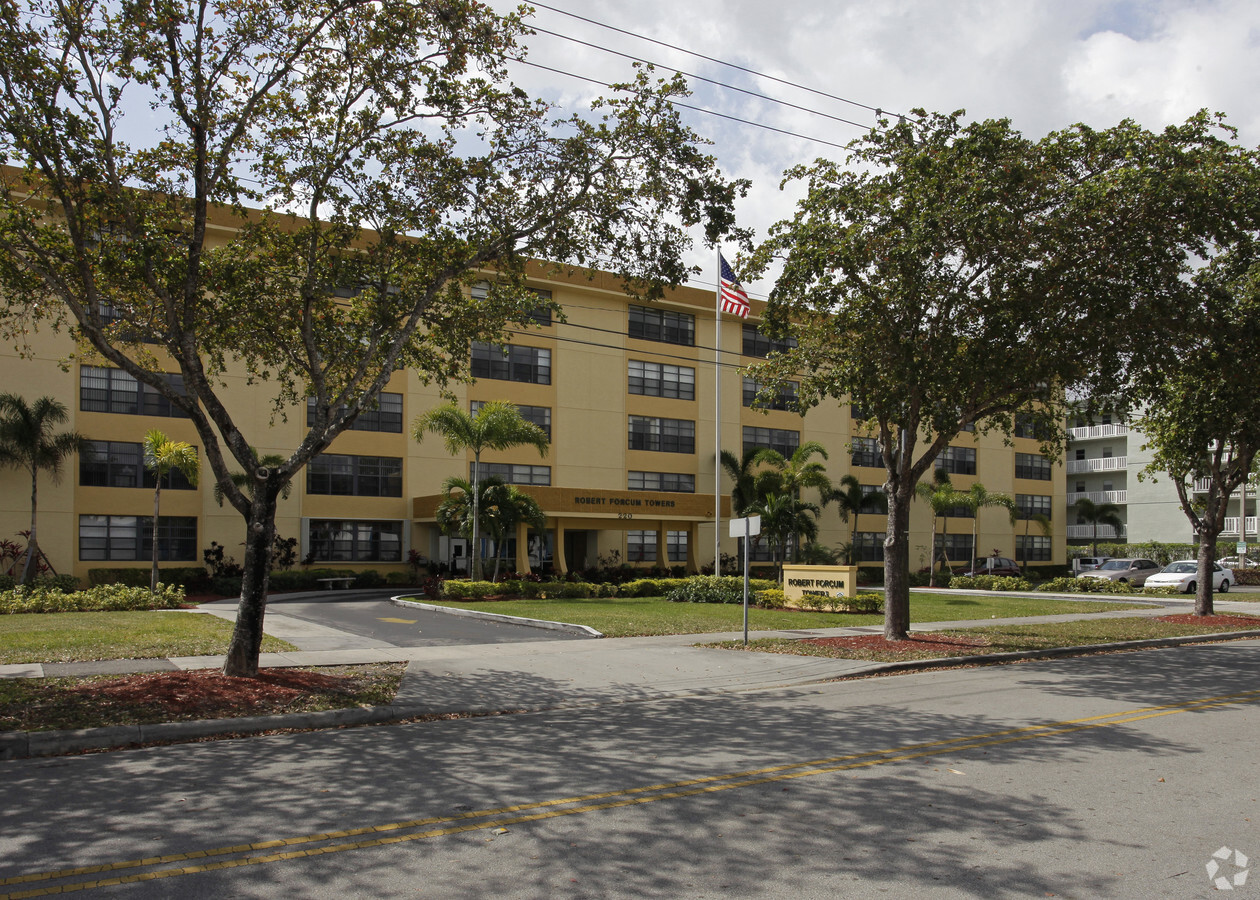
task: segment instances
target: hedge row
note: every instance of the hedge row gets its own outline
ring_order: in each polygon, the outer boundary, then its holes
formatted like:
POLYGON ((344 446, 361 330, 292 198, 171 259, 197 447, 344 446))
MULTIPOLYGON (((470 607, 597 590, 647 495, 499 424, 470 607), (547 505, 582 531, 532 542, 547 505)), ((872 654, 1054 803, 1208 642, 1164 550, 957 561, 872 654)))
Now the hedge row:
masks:
POLYGON ((1096 578, 1072 578, 1055 579, 1038 586, 1037 591, 1060 593, 1080 593, 1165 596, 1174 595, 1178 593, 1174 587, 1135 587, 1128 583, 1096 578))
POLYGON ((159 585, 158 593, 151 593, 147 586, 142 588, 114 584, 95 586, 82 591, 64 592, 48 585, 29 587, 20 586, 0 593, 0 614, 73 612, 84 611, 122 611, 172 609, 177 608, 185 601, 184 589, 176 585, 159 585))
POLYGON ((1030 582, 1025 579, 1006 576, 980 575, 974 576, 962 576, 956 575, 949 578, 948 587, 956 589, 973 589, 993 591, 1028 591, 1031 587, 1030 582))
MULTIPOLYGON (((578 599, 620 597, 664 597, 685 602, 742 603, 743 579, 736 577, 694 576, 690 578, 661 578, 639 579, 622 584, 554 581, 506 580, 497 582, 449 580, 442 583, 441 598, 455 601, 478 600, 494 596, 524 597, 528 599, 547 598, 578 599)), ((775 581, 751 579, 750 590, 756 591, 775 587, 775 581)))

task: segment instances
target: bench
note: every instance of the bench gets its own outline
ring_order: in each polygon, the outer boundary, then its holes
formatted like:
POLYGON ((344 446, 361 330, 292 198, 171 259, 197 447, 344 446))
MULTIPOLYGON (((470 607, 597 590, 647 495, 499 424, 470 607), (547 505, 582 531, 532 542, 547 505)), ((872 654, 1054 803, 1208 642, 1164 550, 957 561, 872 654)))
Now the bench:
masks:
POLYGON ((317 579, 320 583, 325 585, 326 590, 346 589, 350 588, 354 580, 354 576, 348 576, 344 577, 329 577, 317 579))

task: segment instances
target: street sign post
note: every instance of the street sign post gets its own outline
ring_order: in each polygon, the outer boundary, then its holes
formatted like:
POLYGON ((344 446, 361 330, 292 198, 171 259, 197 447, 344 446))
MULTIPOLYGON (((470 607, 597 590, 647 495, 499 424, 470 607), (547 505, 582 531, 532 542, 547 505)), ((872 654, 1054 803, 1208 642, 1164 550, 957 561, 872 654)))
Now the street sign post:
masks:
POLYGON ((730 537, 743 539, 744 580, 743 587, 743 618, 744 646, 748 643, 749 572, 749 540, 751 536, 759 535, 761 530, 761 517, 758 515, 730 520, 730 537))

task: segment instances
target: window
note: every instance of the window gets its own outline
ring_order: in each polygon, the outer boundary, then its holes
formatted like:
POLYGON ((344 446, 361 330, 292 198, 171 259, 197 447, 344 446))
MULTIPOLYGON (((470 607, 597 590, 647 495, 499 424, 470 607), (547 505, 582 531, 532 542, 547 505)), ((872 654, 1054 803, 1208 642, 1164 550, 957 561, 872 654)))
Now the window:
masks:
MULTIPOLYGON (((119 369, 93 366, 82 366, 80 370, 80 409, 86 411, 168 417, 187 417, 186 413, 171 404, 168 399, 150 386, 137 381, 129 374, 119 369)), ((163 374, 162 378, 178 394, 185 395, 182 374, 163 374)))
POLYGON ((694 315, 659 309, 654 309, 631 305, 629 309, 628 335, 633 338, 690 346, 694 346, 694 315))
POLYGON ((652 531, 633 530, 635 531, 627 531, 627 561, 632 563, 637 562, 655 562, 657 558, 657 549, 656 545, 657 533, 652 531))
POLYGON ((755 325, 745 323, 743 327, 743 355, 764 358, 773 353, 785 353, 797 348, 797 339, 790 337, 783 339, 772 339, 762 334, 755 325))
POLYGON ((667 554, 669 562, 686 562, 687 558, 688 540, 688 533, 685 531, 667 531, 667 554))
POLYGON ((968 562, 972 561, 972 553, 973 539, 971 534, 939 534, 937 538, 938 558, 942 550, 949 560, 963 560, 968 562))
POLYGON ((936 460, 936 467, 952 474, 963 474, 972 475, 976 474, 976 448, 946 447, 938 456, 936 460))
POLYGON ((1105 459, 1109 459, 1113 457, 1113 448, 1109 446, 1104 446, 1102 450, 1102 457, 1105 459))
POLYGON ((650 396, 690 400, 694 400, 695 390, 695 369, 690 367, 667 364, 630 360, 628 366, 629 393, 650 396))
POLYGON ((628 490, 695 493, 695 475, 684 473, 652 472, 641 471, 629 471, 628 476, 628 490))
POLYGON ((975 513, 971 506, 964 504, 960 504, 948 508, 937 515, 943 518, 975 518, 975 513))
POLYGON ((884 558, 884 543, 886 536, 886 532, 857 532, 855 542, 856 558, 858 562, 882 562, 884 558))
POLYGON ((800 444, 800 435, 799 431, 747 426, 743 426, 743 451, 755 448, 767 448, 775 450, 785 457, 790 457, 798 448, 800 444))
MULTIPOLYGON (((522 324, 534 324, 544 327, 549 327, 552 323, 552 310, 550 306, 540 305, 522 315, 517 321, 522 324)), ((471 288, 471 295, 473 299, 483 300, 487 298, 489 289, 489 283, 484 281, 474 284, 471 288)), ((535 294, 542 300, 549 302, 552 298, 552 293, 548 290, 533 288, 525 289, 535 294)))
POLYGON ((1015 437, 1039 440, 1044 440, 1046 429, 1037 423, 1033 417, 1026 413, 1017 413, 1015 417, 1013 433, 1015 437))
MULTIPOLYGON (((402 433, 403 405, 401 393, 382 393, 379 397, 377 405, 361 412, 352 425, 350 430, 396 433, 402 433)), ((316 400, 312 397, 307 400, 307 427, 314 426, 316 407, 316 400)))
MULTIPOLYGON (((498 463, 490 463, 482 462, 479 466, 479 479, 484 480, 491 477, 498 477, 506 484, 537 485, 551 485, 551 470, 550 466, 538 465, 498 463)), ((469 463, 469 479, 472 480, 472 463, 469 463)))
POLYGON ((851 465, 857 467, 883 467, 883 460, 877 439, 865 437, 855 437, 852 441, 852 448, 851 465))
POLYGON ((629 416, 629 449, 681 453, 695 453, 695 425, 694 421, 638 416, 629 416))
POLYGON ((317 561, 356 562, 401 562, 403 558, 402 549, 403 522, 395 521, 311 520, 308 525, 309 545, 312 558, 317 561))
MULTIPOLYGON (((79 520, 79 559, 85 561, 114 561, 151 560, 153 551, 153 517, 93 515, 80 515, 79 520)), ((173 561, 197 561, 197 521, 195 517, 175 517, 161 516, 158 521, 158 560, 173 561)))
MULTIPOLYGON (((550 440, 551 434, 551 407, 517 405, 516 409, 524 420, 533 423, 542 429, 550 440)), ((474 416, 478 415, 485 401, 470 401, 470 413, 474 416)))
POLYGON ((1086 459, 1086 452, 1084 448, 1079 448, 1075 450, 1075 459, 1078 461, 1082 461, 1086 459))
POLYGON ((1049 562, 1052 558, 1051 539, 1044 536, 1016 535, 1016 556, 1019 561, 1038 561, 1049 562))
POLYGON ((1049 460, 1038 454, 1015 453, 1015 477, 1048 481, 1052 479, 1052 467, 1049 460))
POLYGON ((1051 518, 1051 497, 1047 495, 1016 494, 1016 506, 1018 518, 1028 519, 1036 513, 1051 518))
POLYGON ((758 400, 758 395, 764 390, 765 385, 751 378, 743 377, 743 406, 760 409, 787 410, 795 410, 799 386, 797 382, 787 382, 780 385, 776 393, 767 399, 758 400))
POLYGON ((540 384, 551 384, 551 353, 548 349, 514 345, 505 346, 473 341, 471 371, 472 377, 540 384))
POLYGON ((307 492, 311 494, 358 496, 402 497, 402 458, 322 454, 311 460, 307 468, 307 492))
MULTIPOLYGON (((153 473, 143 466, 143 444, 127 442, 91 441, 88 448, 79 454, 80 466, 79 485, 154 489, 156 485, 153 473)), ((181 470, 174 469, 164 475, 162 481, 162 489, 185 490, 194 489, 181 470)))

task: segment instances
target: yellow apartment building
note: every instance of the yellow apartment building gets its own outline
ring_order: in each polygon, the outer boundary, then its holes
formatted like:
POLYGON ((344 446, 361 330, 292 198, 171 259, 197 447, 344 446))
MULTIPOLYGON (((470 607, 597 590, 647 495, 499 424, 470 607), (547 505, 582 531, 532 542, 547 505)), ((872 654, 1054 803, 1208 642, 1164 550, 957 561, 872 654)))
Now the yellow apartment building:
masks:
MULTIPOLYGON (((542 458, 532 447, 482 455, 483 475, 495 474, 533 494, 548 515, 547 535, 519 534, 502 548, 486 546, 487 559, 501 552, 509 569, 578 570, 614 558, 640 566, 683 566, 692 571, 713 564, 715 428, 724 448, 739 456, 747 446, 772 446, 787 455, 804 441, 818 441, 830 452, 826 468, 833 481, 851 473, 874 490, 884 479, 872 441, 854 432, 855 420, 845 404, 824 405, 803 416, 787 410, 753 408, 757 387, 744 371, 774 347, 757 329, 759 302, 747 321, 724 314, 716 327, 714 291, 683 287, 648 305, 633 300, 605 273, 558 275, 538 265, 531 270, 531 286, 563 307, 564 319, 540 311, 537 320, 515 330, 508 347, 477 344, 470 348, 475 381, 452 388, 455 400, 468 410, 488 400, 508 400, 551 434, 551 450, 542 458)), ((150 428, 197 446, 197 432, 163 398, 91 356, 73 357, 75 348, 66 334, 36 333, 27 359, 8 349, 0 359, 3 389, 26 397, 55 396, 71 410, 70 427, 92 440, 93 451, 69 462, 59 483, 41 474, 39 493, 39 543, 56 570, 85 578, 92 567, 147 566, 153 541, 153 482, 141 463, 140 442, 150 428)), ((365 415, 305 471, 278 506, 278 534, 299 539, 301 557, 319 566, 386 571, 406 569, 410 553, 463 570, 469 553, 464 541, 440 535, 434 515, 444 478, 471 475, 471 454, 453 459, 434 435, 418 443, 409 436, 411 421, 445 399, 410 372, 399 371, 376 409, 365 415)), ((980 511, 977 547, 971 547, 972 519, 961 509, 937 526, 951 560, 962 565, 977 551, 1043 563, 1065 563, 1065 479, 1063 467, 1046 462, 1032 437, 961 434, 938 462, 964 491, 973 481, 1016 497, 1021 510, 1050 515, 1054 537, 1016 527, 1001 508, 980 511)), ((203 456, 203 479, 194 489, 176 475, 164 483, 157 541, 164 566, 197 565, 213 541, 241 560, 244 524, 233 508, 215 503, 212 480, 203 456)), ((299 442, 307 420, 304 407, 273 415, 268 387, 250 386, 242 377, 230 378, 223 395, 258 453, 288 454, 299 442)), ((29 526, 29 479, 21 470, 0 470, 0 536, 13 540, 29 526)), ((881 561, 886 516, 866 513, 857 518, 858 555, 867 566, 881 561)), ((912 517, 911 568, 928 565, 931 511, 918 503, 912 517)), ((849 542, 851 527, 830 507, 819 520, 820 542, 833 548, 849 542)), ((721 475, 721 552, 735 555, 737 542, 727 537, 730 479, 721 475)))

